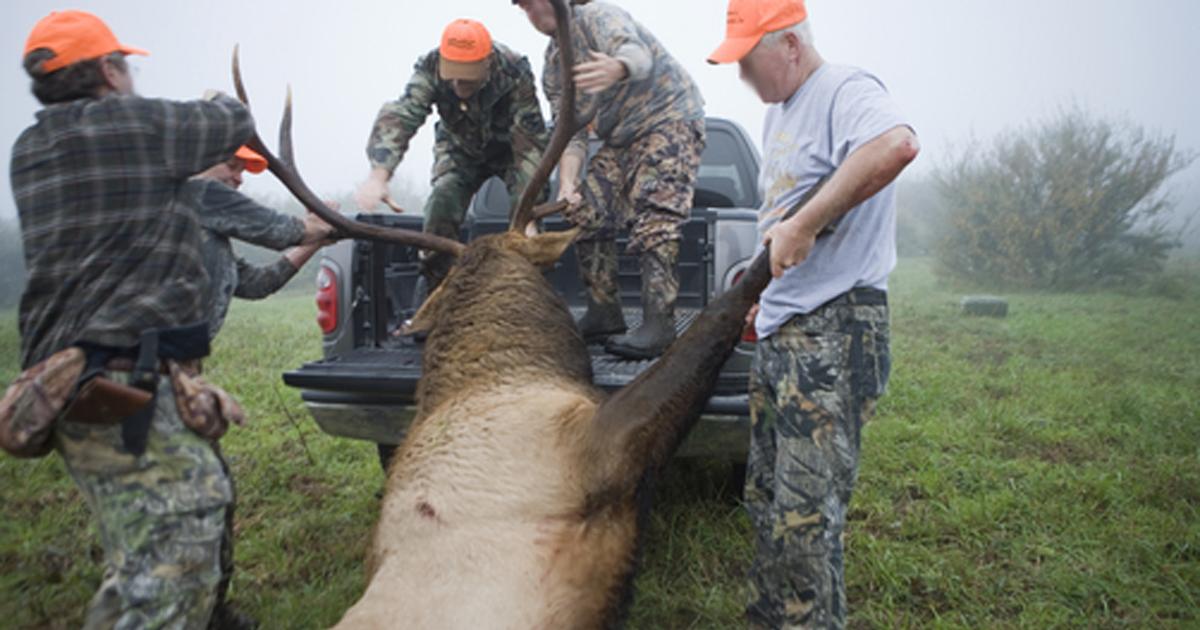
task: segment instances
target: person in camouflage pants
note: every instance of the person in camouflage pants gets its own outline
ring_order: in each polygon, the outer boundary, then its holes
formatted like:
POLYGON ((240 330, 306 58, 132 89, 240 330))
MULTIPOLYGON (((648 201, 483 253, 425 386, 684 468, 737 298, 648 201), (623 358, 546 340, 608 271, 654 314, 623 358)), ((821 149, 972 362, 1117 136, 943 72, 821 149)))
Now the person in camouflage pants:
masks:
POLYGON ((855 289, 809 315, 798 316, 758 344, 751 375, 750 398, 752 432, 744 499, 755 529, 757 554, 750 572, 751 599, 749 617, 765 621, 762 626, 844 627, 846 613, 843 544, 847 510, 857 476, 862 427, 872 418, 877 400, 884 394, 890 371, 889 326, 885 293, 855 289))
POLYGON ((744 501, 756 533, 756 554, 749 573, 750 594, 746 619, 753 628, 844 628, 847 622, 844 533, 858 469, 862 432, 885 391, 891 367, 888 321, 887 279, 895 265, 896 178, 919 152, 915 134, 879 79, 861 69, 826 63, 816 49, 803 0, 729 0, 726 39, 708 60, 713 63, 739 63, 741 77, 770 105, 764 125, 763 163, 760 178, 763 201, 757 221, 763 246, 769 246, 772 278, 747 322, 759 335, 750 385, 751 434, 744 501))
MULTIPOLYGON (((99 533, 107 559, 101 586, 90 603, 84 628, 206 628, 218 602, 218 586, 221 582, 226 510, 233 500, 232 480, 212 443, 188 429, 180 419, 169 379, 160 379, 157 402, 146 452, 137 458, 124 449, 120 425, 101 426, 60 421, 55 430, 55 446, 99 522, 99 533)), ((128 372, 110 371, 107 376, 114 380, 128 382, 128 372)))
MULTIPOLYGON (((596 112, 590 128, 604 144, 588 162, 587 130, 573 138, 560 163, 560 198, 574 202, 565 215, 583 230, 576 244, 581 278, 587 290, 588 309, 578 324, 588 342, 605 342, 608 351, 626 357, 643 359, 659 356, 676 336, 674 310, 679 284, 677 262, 682 226, 690 216, 696 178, 705 144, 703 99, 686 71, 645 28, 623 10, 605 2, 576 2, 572 10, 572 39, 577 61, 574 85, 562 85, 556 40, 552 39, 546 51, 543 81, 547 98, 556 106, 564 89, 579 89, 578 112, 596 112), (618 292, 616 232, 629 229, 629 252, 638 255, 642 267, 642 325, 627 335, 618 292), (578 177, 586 161, 587 173, 581 192, 578 188, 578 177)), ((536 29, 553 37, 558 22, 548 0, 512 0, 523 9, 536 29)))
POLYGON ((210 622, 220 576, 221 535, 233 488, 210 441, 184 427, 170 379, 161 374, 164 358, 196 362, 209 352, 203 297, 208 281, 201 254, 201 229, 192 211, 176 197, 188 177, 229 158, 253 133, 253 121, 242 103, 219 93, 204 101, 178 102, 137 97, 125 55, 146 53, 121 45, 99 17, 80 11, 60 11, 43 18, 32 30, 22 59, 34 93, 44 107, 12 146, 12 188, 20 220, 28 281, 21 299, 19 318, 24 369, 70 347, 80 347, 87 356, 88 372, 152 392, 156 403, 128 418, 115 417, 106 404, 74 401, 81 413, 101 424, 83 424, 59 418, 54 425, 53 444, 92 510, 104 549, 104 579, 87 612, 84 628, 205 628, 210 622), (148 369, 132 381, 128 364, 139 354, 148 369))
MULTIPOLYGON (((386 199, 386 184, 408 149, 410 141, 435 107, 441 119, 436 128, 432 190, 424 206, 424 231, 457 240, 470 199, 488 178, 495 176, 505 180, 513 210, 538 164, 547 141, 546 125, 537 99, 535 82, 527 59, 500 43, 493 43, 484 25, 470 20, 458 20, 447 27, 441 46, 419 59, 402 98, 384 105, 375 122, 366 151, 373 169, 356 196, 361 209, 370 210, 386 199)), ((423 271, 430 291, 444 278, 453 260, 443 253, 423 254, 423 271)))

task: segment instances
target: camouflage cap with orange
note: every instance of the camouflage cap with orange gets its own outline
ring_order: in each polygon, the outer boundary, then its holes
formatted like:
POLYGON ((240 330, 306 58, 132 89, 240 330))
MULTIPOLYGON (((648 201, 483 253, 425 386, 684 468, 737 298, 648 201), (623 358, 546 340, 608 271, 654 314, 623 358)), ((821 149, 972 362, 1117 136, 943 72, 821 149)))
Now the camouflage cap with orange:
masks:
POLYGON ((476 81, 480 81, 487 77, 488 70, 488 59, 492 52, 493 46, 490 34, 484 25, 478 21, 467 19, 458 19, 449 24, 444 31, 439 49, 439 76, 445 80, 458 79, 476 81))
POLYGON ((752 51, 766 33, 782 30, 800 23, 808 19, 804 0, 730 0, 727 13, 726 38, 707 60, 712 64, 733 63, 739 61, 752 51))
POLYGON ((121 44, 106 24, 94 14, 76 10, 51 12, 35 25, 26 42, 23 57, 38 49, 49 49, 55 56, 43 62, 40 67, 41 71, 49 73, 78 62, 94 59, 117 52, 129 55, 150 55, 146 50, 121 44))

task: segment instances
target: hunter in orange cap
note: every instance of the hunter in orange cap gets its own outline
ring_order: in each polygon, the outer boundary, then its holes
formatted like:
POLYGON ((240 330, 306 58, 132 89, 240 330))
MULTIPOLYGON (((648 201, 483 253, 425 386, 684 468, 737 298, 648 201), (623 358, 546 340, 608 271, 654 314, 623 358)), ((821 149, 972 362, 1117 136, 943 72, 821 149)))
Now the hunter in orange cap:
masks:
POLYGON ((707 60, 712 64, 721 64, 738 62, 754 49, 764 36, 769 33, 779 31, 803 22, 807 19, 807 11, 803 0, 731 0, 728 8, 726 38, 707 60))
MULTIPOLYGON (((440 120, 436 130, 432 187, 424 206, 424 231, 456 239, 472 196, 493 175, 505 181, 513 208, 538 164, 548 136, 529 59, 499 42, 495 42, 483 24, 471 19, 456 19, 445 28, 439 44, 416 61, 414 71, 399 99, 384 104, 375 120, 366 149, 370 167, 367 178, 359 186, 355 196, 360 210, 371 211, 384 204, 400 212, 388 193, 388 182, 408 151, 410 142, 435 109, 440 120)), ((431 292, 448 272, 452 259, 443 254, 432 253, 421 258, 422 274, 431 292)))
POLYGON ((750 431, 744 501, 758 544, 750 570, 746 621, 753 628, 846 628, 847 614, 843 539, 859 464, 861 432, 886 389, 890 367, 887 280, 896 263, 896 178, 920 152, 916 134, 880 79, 859 68, 826 62, 815 47, 811 24, 801 0, 729 0, 726 41, 708 59, 715 63, 738 63, 740 76, 768 106, 764 122, 760 186, 763 194, 757 222, 760 242, 769 246, 772 279, 747 317, 758 336, 749 394, 751 418, 757 418, 750 431), (844 345, 812 341, 841 339, 849 329, 862 338, 847 352, 844 345), (830 388, 830 374, 839 382, 863 385, 830 388))
POLYGON ((94 14, 76 10, 53 12, 38 22, 31 32, 25 46, 23 57, 43 48, 54 54, 40 63, 39 72, 50 73, 77 62, 95 59, 114 53, 126 55, 149 55, 146 50, 121 44, 106 24, 94 14))
POLYGON ((493 46, 490 34, 484 25, 478 21, 467 19, 454 20, 444 31, 439 49, 439 74, 442 79, 447 80, 482 81, 488 76, 488 66, 487 61, 492 52, 493 46))
POLYGON ((57 409, 51 409, 54 448, 90 506, 104 553, 104 575, 81 624, 85 627, 235 627, 221 585, 229 582, 233 481, 211 434, 194 432, 179 413, 192 403, 160 375, 166 360, 199 361, 209 353, 206 298, 210 285, 197 217, 180 198, 191 176, 231 157, 253 132, 253 120, 244 105, 224 94, 187 102, 136 96, 125 55, 146 53, 121 43, 101 20, 86 12, 66 11, 51 14, 37 23, 24 46, 22 64, 30 78, 31 91, 43 106, 12 145, 11 182, 21 226, 28 284, 20 303, 22 368, 58 364, 64 352, 96 369, 63 377, 64 383, 95 395, 74 397, 70 410, 89 425, 62 421, 57 409), (110 378, 155 399, 130 416, 109 387, 91 389, 92 379, 110 378), (135 371, 113 360, 118 357, 137 357, 135 371), (171 508, 146 510, 147 504, 171 508))

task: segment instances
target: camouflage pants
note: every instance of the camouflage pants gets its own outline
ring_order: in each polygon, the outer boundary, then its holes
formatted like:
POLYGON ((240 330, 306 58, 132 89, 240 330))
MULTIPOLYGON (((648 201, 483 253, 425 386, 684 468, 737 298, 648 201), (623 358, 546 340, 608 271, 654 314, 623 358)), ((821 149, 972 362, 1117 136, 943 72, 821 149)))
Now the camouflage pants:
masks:
MULTIPOLYGON (((206 628, 212 612, 221 575, 220 556, 227 505, 231 502, 231 485, 220 461, 209 442, 185 427, 179 417, 169 379, 161 378, 146 452, 138 458, 124 449, 120 425, 104 426, 59 422, 55 432, 55 446, 96 517, 105 557, 104 578, 89 607, 84 628, 206 628)), ((128 379, 128 373, 112 372, 109 377, 117 380, 128 379)))
POLYGON ((651 250, 663 243, 680 241, 681 227, 690 216, 697 174, 706 142, 704 121, 681 121, 662 125, 624 148, 604 146, 590 160, 582 193, 585 202, 567 214, 567 219, 583 229, 579 241, 615 239, 618 231, 629 229, 629 253, 640 253, 651 250))
POLYGON ((756 557, 750 571, 751 600, 746 613, 752 626, 770 628, 843 628, 847 622, 842 545, 846 516, 857 474, 862 426, 872 417, 877 399, 884 393, 890 369, 888 311, 882 291, 856 289, 806 315, 795 317, 774 334, 759 342, 752 372, 750 393, 752 432, 745 491, 745 502, 756 532, 756 557))
MULTIPOLYGON (((537 167, 537 163, 525 157, 514 157, 511 150, 488 151, 497 157, 480 160, 469 157, 453 149, 449 142, 441 141, 435 145, 435 163, 432 180, 432 190, 424 206, 424 231, 457 240, 471 199, 487 179, 496 176, 504 180, 510 196, 510 210, 516 207, 525 188, 537 167)), ((452 263, 452 258, 445 254, 429 252, 423 253, 422 264, 423 272, 429 280, 431 289, 444 278, 452 263)))

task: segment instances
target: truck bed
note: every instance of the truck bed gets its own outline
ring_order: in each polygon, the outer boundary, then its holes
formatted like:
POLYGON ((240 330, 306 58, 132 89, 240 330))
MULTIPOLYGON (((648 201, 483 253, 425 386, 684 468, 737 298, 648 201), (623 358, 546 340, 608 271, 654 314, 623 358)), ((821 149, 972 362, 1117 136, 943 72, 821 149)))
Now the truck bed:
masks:
MULTIPOLYGON (((386 398, 393 404, 411 404, 421 372, 422 345, 409 337, 398 337, 382 347, 367 347, 355 349, 343 354, 308 363, 283 375, 286 384, 306 391, 321 390, 332 392, 364 394, 386 398)), ((628 360, 607 353, 599 343, 589 346, 592 359, 594 382, 600 388, 610 392, 625 386, 653 364, 655 360, 628 360)), ((745 395, 750 356, 748 352, 737 352, 726 365, 719 378, 715 396, 745 395)), ((681 334, 699 313, 699 309, 689 308, 677 311, 677 328, 681 334)), ((624 308, 627 324, 632 328, 641 322, 641 308, 624 308)), ((582 307, 571 308, 575 318, 582 315, 582 307)))

